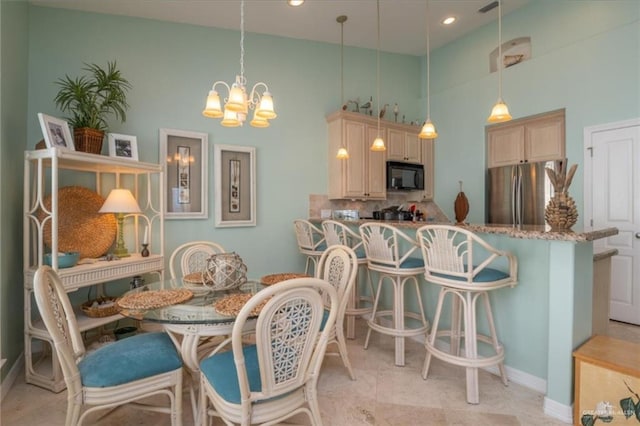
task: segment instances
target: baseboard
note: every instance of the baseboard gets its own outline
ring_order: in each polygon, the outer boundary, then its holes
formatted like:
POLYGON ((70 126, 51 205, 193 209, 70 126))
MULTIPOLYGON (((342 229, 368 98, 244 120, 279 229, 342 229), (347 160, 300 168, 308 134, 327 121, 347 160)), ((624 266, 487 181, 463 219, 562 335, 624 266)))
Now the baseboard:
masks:
POLYGON ((0 402, 4 399, 13 385, 19 374, 23 371, 24 361, 24 351, 17 359, 9 371, 7 375, 0 385, 0 402))
MULTIPOLYGON (((547 384, 545 380, 529 373, 513 368, 505 364, 505 368, 507 375, 509 381, 523 386, 542 394, 546 394, 546 390, 547 384)), ((497 366, 492 366, 482 369, 498 376, 500 375, 499 370, 497 366)))
POLYGON ((565 423, 572 424, 573 422, 573 407, 562 404, 558 402, 545 397, 544 399, 543 406, 544 413, 549 416, 557 419, 565 423))

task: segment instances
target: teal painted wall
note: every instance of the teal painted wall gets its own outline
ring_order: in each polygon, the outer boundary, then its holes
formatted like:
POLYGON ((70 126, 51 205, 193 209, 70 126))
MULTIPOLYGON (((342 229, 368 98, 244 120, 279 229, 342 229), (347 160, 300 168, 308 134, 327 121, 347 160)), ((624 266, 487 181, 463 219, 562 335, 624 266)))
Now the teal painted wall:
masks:
MULTIPOLYGON (((537 0, 503 18, 503 41, 525 36, 531 37, 533 58, 503 71, 503 96, 514 119, 566 107, 566 151, 569 162, 579 164, 578 170, 570 190, 578 205, 580 227, 583 216, 583 127, 640 117, 640 2, 635 0, 606 1, 537 0)), ((498 73, 489 73, 489 53, 497 47, 497 25, 495 21, 465 37, 431 52, 431 118, 438 128, 439 137, 435 144, 435 201, 449 217, 453 217, 453 204, 458 190, 458 181, 462 180, 470 205, 469 222, 484 222, 485 124, 490 111, 498 96, 498 73)))
POLYGON ((0 1, 0 195, 0 313, 1 357, 8 360, 0 375, 3 380, 23 350, 22 269, 22 169, 22 154, 26 137, 27 83, 28 6, 26 1, 0 1))

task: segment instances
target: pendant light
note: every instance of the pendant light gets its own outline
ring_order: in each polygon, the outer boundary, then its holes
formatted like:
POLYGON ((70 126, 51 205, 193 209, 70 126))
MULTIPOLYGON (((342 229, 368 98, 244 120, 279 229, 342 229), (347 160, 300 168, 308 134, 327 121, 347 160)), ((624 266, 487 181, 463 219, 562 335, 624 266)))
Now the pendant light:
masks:
POLYGON ((426 2, 426 41, 427 45, 426 64, 427 71, 426 73, 427 77, 426 86, 427 110, 427 117, 425 122, 418 136, 421 139, 435 139, 438 135, 434 125, 430 119, 430 59, 429 18, 430 18, 428 8, 429 3, 428 0, 426 2))
POLYGON ((380 2, 381 1, 377 0, 377 64, 376 79, 377 97, 376 101, 377 105, 377 136, 370 148, 373 151, 385 151, 386 149, 383 138, 380 135, 380 2))
POLYGON ((241 0, 240 22, 241 26, 240 51, 240 75, 236 75, 235 81, 230 87, 225 81, 216 81, 209 92, 205 108, 202 113, 206 118, 222 118, 221 124, 226 127, 235 127, 242 126, 247 117, 249 109, 255 110, 253 118, 249 124, 254 127, 262 128, 270 126, 268 121, 277 117, 274 109, 272 96, 266 84, 262 82, 255 83, 249 95, 245 87, 247 83, 244 73, 244 0, 241 0), (222 109, 220 96, 216 88, 219 84, 227 88, 228 96, 222 109), (261 95, 259 89, 263 90, 261 95))
MULTIPOLYGON (((344 23, 348 19, 346 15, 341 15, 336 18, 336 20, 341 26, 341 52, 340 50, 341 58, 340 62, 341 66, 341 74, 340 78, 341 84, 341 100, 340 105, 344 105, 344 73, 343 69, 344 55, 344 39, 343 35, 344 23)), ((345 160, 349 158, 349 155, 347 150, 342 141, 341 145, 337 153, 336 158, 341 160, 345 160)))
POLYGON ((497 102, 493 107, 490 115, 487 121, 490 123, 499 123, 508 121, 512 119, 507 106, 502 97, 502 70, 504 66, 502 55, 501 20, 501 8, 502 0, 498 0, 498 27, 499 31, 498 44, 498 57, 497 64, 498 78, 499 94, 497 102))

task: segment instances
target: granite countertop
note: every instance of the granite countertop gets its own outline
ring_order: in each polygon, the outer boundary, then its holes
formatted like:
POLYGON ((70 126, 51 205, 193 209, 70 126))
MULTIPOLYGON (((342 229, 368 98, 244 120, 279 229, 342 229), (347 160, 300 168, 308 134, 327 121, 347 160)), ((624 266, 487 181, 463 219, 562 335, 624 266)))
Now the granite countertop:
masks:
MULTIPOLYGON (((465 224, 460 226, 473 232, 477 233, 500 234, 513 238, 524 239, 533 239, 580 242, 591 241, 619 234, 618 229, 614 227, 599 229, 591 231, 587 231, 575 229, 570 231, 551 231, 550 227, 546 225, 523 225, 518 227, 511 225, 487 224, 465 224)), ((407 221, 377 221, 370 219, 360 219, 358 220, 345 220, 340 222, 357 226, 369 222, 379 222, 393 225, 399 228, 412 229, 417 229, 428 224, 441 224, 454 225, 453 223, 447 222, 427 222, 421 221, 417 222, 407 221)), ((317 218, 309 218, 310 222, 320 223, 325 219, 317 218)))

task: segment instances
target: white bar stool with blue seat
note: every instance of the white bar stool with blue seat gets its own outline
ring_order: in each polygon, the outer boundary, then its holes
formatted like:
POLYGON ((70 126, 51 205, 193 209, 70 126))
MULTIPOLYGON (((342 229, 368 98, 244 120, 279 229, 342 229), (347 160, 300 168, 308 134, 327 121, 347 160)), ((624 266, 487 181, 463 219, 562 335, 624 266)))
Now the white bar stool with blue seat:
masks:
POLYGON ((369 327, 364 348, 368 348, 371 331, 376 331, 383 334, 394 336, 395 340, 395 366, 405 366, 405 338, 415 336, 426 335, 429 325, 425 316, 418 280, 419 275, 424 274, 424 264, 423 259, 411 255, 419 254, 419 247, 415 240, 392 225, 375 222, 369 222, 361 225, 359 229, 368 262, 368 267, 370 271, 378 273, 379 277, 372 314, 368 322, 369 327), (404 287, 408 281, 414 284, 419 312, 413 312, 405 309, 404 287), (391 309, 380 309, 380 296, 384 282, 390 282, 393 286, 393 305, 391 309), (419 321, 418 326, 409 328, 405 326, 405 318, 409 318, 419 321), (379 319, 387 319, 391 320, 391 325, 383 325, 379 319))
POLYGON ((359 269, 363 269, 362 274, 366 276, 368 287, 368 294, 364 294, 359 278, 352 288, 345 314, 346 318, 346 337, 350 339, 355 339, 355 318, 369 315, 373 309, 374 292, 369 271, 367 264, 367 258, 360 235, 344 224, 334 220, 323 220, 322 226, 327 246, 344 245, 353 249, 357 256, 359 269))
POLYGON ((313 274, 315 274, 320 256, 321 256, 327 246, 324 235, 322 230, 307 220, 301 219, 296 219, 294 222, 294 227, 299 251, 306 256, 305 270, 304 273, 310 275, 309 266, 313 263, 313 274))
POLYGON ((425 266, 425 280, 441 286, 431 332, 425 344, 427 353, 422 373, 424 379, 427 378, 432 356, 452 364, 466 367, 467 403, 479 404, 478 369, 493 366, 498 366, 503 383, 507 386, 507 378, 503 363, 504 357, 504 348, 498 340, 489 298, 489 291, 509 286, 514 287, 517 283, 517 259, 511 253, 495 249, 477 235, 461 227, 446 225, 427 225, 417 229, 416 236, 421 248, 425 266), (477 328, 477 299, 482 300, 488 324, 489 335, 479 334, 477 328), (452 295, 451 324, 449 329, 438 330, 443 312, 443 306, 447 295, 452 295), (493 353, 487 356, 480 356, 478 352, 478 343, 485 343, 493 349, 493 353), (449 351, 437 346, 438 337, 449 337, 449 351), (461 347, 461 338, 463 338, 464 352, 461 347))

